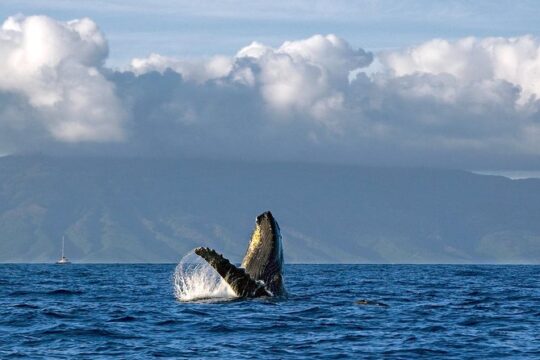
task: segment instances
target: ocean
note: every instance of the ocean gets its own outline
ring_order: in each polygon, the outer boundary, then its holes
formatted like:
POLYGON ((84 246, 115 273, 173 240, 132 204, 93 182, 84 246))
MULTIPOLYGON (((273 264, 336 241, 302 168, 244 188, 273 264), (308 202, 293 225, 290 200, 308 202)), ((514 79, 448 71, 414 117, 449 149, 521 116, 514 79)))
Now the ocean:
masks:
POLYGON ((160 357, 179 358, 228 358, 243 359, 384 358, 391 359, 440 358, 451 359, 540 358, 540 266, 450 265, 285 265, 285 280, 289 296, 285 299, 262 298, 245 300, 211 299, 183 302, 176 298, 173 283, 176 264, 142 265, 81 265, 2 264, 0 268, 0 358, 63 359, 139 359, 160 357))

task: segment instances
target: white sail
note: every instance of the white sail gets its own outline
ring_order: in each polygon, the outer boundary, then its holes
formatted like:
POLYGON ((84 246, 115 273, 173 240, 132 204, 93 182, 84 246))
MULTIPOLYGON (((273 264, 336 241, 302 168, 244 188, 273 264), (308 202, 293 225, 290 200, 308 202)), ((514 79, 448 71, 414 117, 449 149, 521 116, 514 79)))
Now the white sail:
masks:
POLYGON ((62 248, 60 261, 59 259, 56 263, 57 264, 70 264, 70 261, 65 257, 64 252, 65 240, 65 236, 62 236, 62 248))

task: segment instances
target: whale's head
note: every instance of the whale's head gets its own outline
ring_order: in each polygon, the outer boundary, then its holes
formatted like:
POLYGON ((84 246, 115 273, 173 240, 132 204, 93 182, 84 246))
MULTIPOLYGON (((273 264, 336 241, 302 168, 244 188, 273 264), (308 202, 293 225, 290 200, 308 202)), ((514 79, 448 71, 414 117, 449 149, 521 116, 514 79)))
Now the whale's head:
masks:
POLYGON ((283 266, 283 248, 282 239, 279 226, 277 222, 270 211, 267 211, 256 217, 256 224, 245 256, 241 265, 252 278, 264 281, 268 290, 275 293, 284 293, 282 276, 283 266))

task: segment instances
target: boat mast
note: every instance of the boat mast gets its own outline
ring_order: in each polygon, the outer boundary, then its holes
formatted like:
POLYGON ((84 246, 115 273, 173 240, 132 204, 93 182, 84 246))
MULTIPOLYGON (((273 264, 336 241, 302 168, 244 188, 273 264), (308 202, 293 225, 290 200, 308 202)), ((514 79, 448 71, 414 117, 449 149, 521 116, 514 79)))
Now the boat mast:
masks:
POLYGON ((62 238, 62 258, 64 258, 64 235, 62 238))

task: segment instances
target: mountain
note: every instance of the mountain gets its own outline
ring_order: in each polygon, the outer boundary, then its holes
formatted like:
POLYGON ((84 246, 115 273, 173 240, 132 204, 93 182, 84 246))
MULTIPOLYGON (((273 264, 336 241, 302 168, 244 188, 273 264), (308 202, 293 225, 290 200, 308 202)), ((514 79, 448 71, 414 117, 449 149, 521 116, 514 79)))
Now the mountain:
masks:
POLYGON ((512 180, 503 177, 479 175, 464 171, 418 168, 385 168, 335 165, 279 163, 248 163, 202 160, 101 158, 25 156, 0 157, 0 262, 52 262, 59 257, 62 234, 66 237, 66 254, 74 262, 176 262, 194 247, 203 245, 213 247, 235 261, 242 259, 257 213, 270 209, 281 225, 287 262, 412 263, 540 263, 540 180, 512 180))

